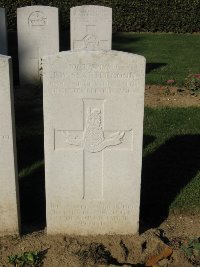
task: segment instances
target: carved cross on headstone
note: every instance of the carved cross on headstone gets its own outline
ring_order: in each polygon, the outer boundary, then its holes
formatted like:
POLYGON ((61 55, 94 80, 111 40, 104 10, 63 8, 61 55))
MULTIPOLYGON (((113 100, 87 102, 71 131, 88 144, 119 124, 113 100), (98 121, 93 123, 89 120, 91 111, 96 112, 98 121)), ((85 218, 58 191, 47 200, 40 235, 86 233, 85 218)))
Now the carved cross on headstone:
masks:
POLYGON ((78 131, 68 130, 55 130, 55 150, 60 148, 69 150, 74 149, 83 150, 83 194, 82 198, 88 200, 99 199, 97 200, 103 199, 103 185, 104 181, 103 172, 104 150, 131 150, 132 130, 126 131, 121 130, 117 131, 106 131, 104 128, 104 99, 83 99, 84 118, 83 119, 83 129, 78 131), (126 140, 126 146, 119 147, 126 140))
POLYGON ((98 40, 97 36, 96 35, 96 25, 86 25, 86 35, 80 40, 75 40, 73 45, 75 50, 83 49, 90 50, 94 50, 109 49, 108 44, 108 40, 98 40))

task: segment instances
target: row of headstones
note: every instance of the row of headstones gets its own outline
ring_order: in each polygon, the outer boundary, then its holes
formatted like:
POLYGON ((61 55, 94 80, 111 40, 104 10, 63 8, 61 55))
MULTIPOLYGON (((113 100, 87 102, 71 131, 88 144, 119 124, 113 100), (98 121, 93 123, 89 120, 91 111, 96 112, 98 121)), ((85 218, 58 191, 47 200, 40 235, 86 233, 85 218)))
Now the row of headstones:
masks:
MULTIPOLYGON (((60 233, 67 234, 91 235, 100 234, 133 234, 138 231, 139 218, 141 169, 142 161, 142 145, 144 98, 145 72, 145 61, 144 57, 123 52, 98 50, 92 51, 83 49, 79 51, 73 51, 61 52, 54 55, 43 57, 43 87, 45 175, 47 233, 52 234, 60 233)), ((12 94, 12 79, 11 58, 1 55, 0 60, 0 177, 0 235, 19 233, 20 224, 19 215, 19 200, 13 119, 12 94)), ((93 22, 98 15, 94 13, 93 22)))
MULTIPOLYGON (((18 43, 19 70, 20 82, 21 85, 28 84, 35 84, 42 79, 42 62, 41 60, 43 56, 54 54, 59 52, 59 23, 58 8, 46 6, 28 6, 17 9, 17 21, 18 43)), ((107 7, 99 6, 94 6, 79 6, 70 9, 71 31, 71 50, 80 50, 84 49, 93 50, 111 50, 112 22, 112 9, 107 7)), ((6 22, 5 9, 0 9, 0 26, 1 24, 0 33, 0 54, 7 54, 6 22)))

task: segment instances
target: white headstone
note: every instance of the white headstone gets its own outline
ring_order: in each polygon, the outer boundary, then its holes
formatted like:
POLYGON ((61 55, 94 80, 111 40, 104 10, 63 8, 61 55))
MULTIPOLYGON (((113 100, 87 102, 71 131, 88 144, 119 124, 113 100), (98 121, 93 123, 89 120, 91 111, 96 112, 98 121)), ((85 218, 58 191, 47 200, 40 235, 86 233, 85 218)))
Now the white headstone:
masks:
POLYGON ((15 134, 14 121, 13 98, 12 75, 12 65, 10 57, 0 55, 0 236, 11 234, 19 234, 19 202, 18 191, 17 168, 16 157, 15 134))
POLYGON ((4 8, 0 8, 0 54, 5 55, 7 55, 8 50, 7 47, 7 29, 6 16, 6 12, 4 8))
POLYGON ((112 9, 107 7, 102 6, 88 5, 82 6, 77 6, 70 9, 71 44, 71 50, 111 50, 112 42, 112 9))
POLYGON ((47 216, 47 233, 52 234, 60 233, 84 235, 107 234, 132 234, 138 231, 139 215, 142 150, 145 71, 145 60, 143 56, 114 51, 79 51, 75 52, 63 52, 53 56, 45 57, 44 62, 44 123, 45 157, 46 194, 47 216))
POLYGON ((20 82, 22 84, 35 84, 39 82, 42 78, 42 57, 53 54, 59 52, 59 34, 58 13, 58 9, 54 7, 44 6, 26 6, 28 7, 17 8, 17 19, 18 41, 19 68, 20 82))

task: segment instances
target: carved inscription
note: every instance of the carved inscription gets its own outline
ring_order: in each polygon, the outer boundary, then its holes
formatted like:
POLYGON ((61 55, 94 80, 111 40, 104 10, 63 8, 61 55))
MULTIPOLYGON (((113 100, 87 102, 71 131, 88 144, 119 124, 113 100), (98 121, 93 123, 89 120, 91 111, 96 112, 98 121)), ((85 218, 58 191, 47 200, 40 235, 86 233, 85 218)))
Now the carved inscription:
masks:
POLYGON ((86 17, 85 18, 87 19, 87 17, 93 17, 95 18, 102 17, 106 20, 111 20, 110 9, 106 8, 91 6, 88 8, 78 8, 76 7, 72 9, 73 16, 78 19, 86 17))
POLYGON ((82 64, 67 64, 66 62, 65 71, 48 71, 48 85, 51 91, 51 94, 60 95, 66 95, 70 93, 78 94, 82 94, 86 93, 91 94, 130 94, 134 92, 136 80, 134 66, 114 65, 82 64))
POLYGON ((8 135, 0 135, 0 140, 6 141, 10 139, 10 136, 8 135))
POLYGON ((50 203, 50 208, 52 213, 57 220, 60 221, 75 223, 78 221, 81 225, 96 225, 103 226, 107 224, 108 223, 117 222, 122 223, 126 222, 132 213, 134 206, 132 205, 128 205, 119 203, 115 205, 113 204, 114 205, 105 204, 101 202, 99 202, 92 206, 92 210, 89 205, 73 205, 71 208, 63 207, 61 203, 58 204, 54 203, 50 203))
POLYGON ((94 95, 99 94, 120 94, 118 95, 128 94, 132 92, 128 89, 120 88, 113 89, 109 88, 53 88, 51 92, 51 94, 57 96, 55 95, 60 95, 65 96, 72 93, 75 94, 90 94, 94 95))
POLYGON ((28 20, 28 22, 29 26, 34 27, 43 27, 47 25, 47 18, 45 14, 43 12, 39 11, 34 11, 36 12, 33 12, 29 15, 28 20))

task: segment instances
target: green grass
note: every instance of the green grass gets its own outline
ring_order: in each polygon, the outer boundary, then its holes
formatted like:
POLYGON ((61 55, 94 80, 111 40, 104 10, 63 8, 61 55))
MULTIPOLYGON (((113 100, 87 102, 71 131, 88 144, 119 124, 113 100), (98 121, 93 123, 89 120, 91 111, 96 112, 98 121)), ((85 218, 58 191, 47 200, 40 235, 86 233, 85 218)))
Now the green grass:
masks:
POLYGON ((151 34, 145 33, 118 33, 113 35, 113 49, 118 50, 139 54, 145 56, 147 60, 147 67, 146 84, 166 84, 166 80, 173 79, 176 81, 176 85, 181 86, 184 84, 184 80, 189 74, 194 73, 200 73, 199 47, 200 41, 200 34, 159 34, 155 33, 151 34))
POLYGON ((200 108, 190 107, 192 108, 159 108, 155 109, 149 108, 145 108, 144 129, 144 140, 143 163, 142 183, 141 204, 141 211, 142 217, 166 217, 169 212, 176 212, 192 213, 200 211, 200 124, 200 108))

